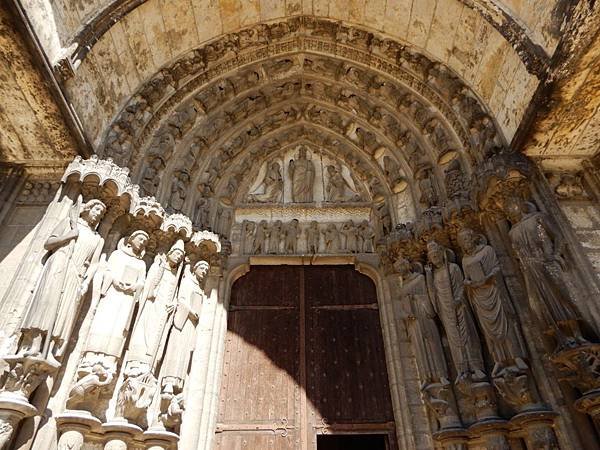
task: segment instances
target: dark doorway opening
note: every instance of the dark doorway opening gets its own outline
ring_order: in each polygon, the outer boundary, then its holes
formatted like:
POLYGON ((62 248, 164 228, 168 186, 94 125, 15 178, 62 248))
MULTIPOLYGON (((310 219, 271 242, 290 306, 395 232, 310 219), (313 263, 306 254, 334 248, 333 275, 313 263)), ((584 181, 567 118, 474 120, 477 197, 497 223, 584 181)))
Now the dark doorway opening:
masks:
POLYGON ((386 450, 389 448, 387 444, 387 436, 383 435, 371 434, 369 435, 319 435, 317 438, 317 450, 386 450))

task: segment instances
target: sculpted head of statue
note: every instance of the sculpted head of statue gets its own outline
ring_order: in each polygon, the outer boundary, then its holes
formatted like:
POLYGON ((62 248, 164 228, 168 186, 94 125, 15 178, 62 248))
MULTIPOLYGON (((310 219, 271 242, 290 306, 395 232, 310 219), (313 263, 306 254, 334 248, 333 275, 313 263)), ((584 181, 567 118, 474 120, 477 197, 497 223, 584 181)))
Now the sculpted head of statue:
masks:
POLYGON ((193 269, 194 274, 199 282, 203 280, 206 276, 208 273, 210 266, 210 264, 205 260, 199 260, 194 264, 193 269))
POLYGON ((140 256, 144 254, 149 237, 148 233, 142 230, 136 230, 131 234, 127 240, 127 244, 133 251, 136 255, 140 256))
POLYGON ((411 272, 411 263, 405 257, 401 256, 394 262, 393 266, 396 272, 398 272, 400 276, 404 277, 403 278, 411 272))
POLYGON ((184 246, 183 242, 180 238, 171 248, 167 254, 167 259, 170 265, 174 267, 178 265, 182 262, 185 255, 184 246))
POLYGON ((97 199, 93 199, 84 204, 81 211, 80 215, 92 228, 96 226, 100 221, 104 215, 106 211, 106 207, 104 203, 97 199))
POLYGON ((464 228, 459 231, 457 236, 457 240, 459 245, 465 253, 470 255, 474 253, 477 249, 478 245, 478 241, 476 233, 472 229, 468 228, 464 228))
POLYGON ((433 266, 438 267, 442 267, 446 261, 445 248, 436 242, 432 241, 427 244, 427 256, 429 261, 433 266))

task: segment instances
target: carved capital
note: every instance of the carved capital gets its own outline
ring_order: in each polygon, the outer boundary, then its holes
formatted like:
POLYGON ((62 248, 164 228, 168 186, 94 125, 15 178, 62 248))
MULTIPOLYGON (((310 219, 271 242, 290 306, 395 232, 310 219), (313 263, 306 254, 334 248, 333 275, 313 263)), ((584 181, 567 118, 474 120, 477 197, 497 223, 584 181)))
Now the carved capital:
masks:
POLYGON ((33 391, 45 380, 48 375, 53 373, 60 367, 60 363, 52 363, 45 359, 40 357, 15 355, 2 358, 10 366, 3 381, 0 395, 13 396, 18 399, 28 400, 33 391))
POLYGON ((600 344, 596 344, 588 343, 554 353, 550 358, 561 378, 569 383, 584 394, 600 389, 600 344))

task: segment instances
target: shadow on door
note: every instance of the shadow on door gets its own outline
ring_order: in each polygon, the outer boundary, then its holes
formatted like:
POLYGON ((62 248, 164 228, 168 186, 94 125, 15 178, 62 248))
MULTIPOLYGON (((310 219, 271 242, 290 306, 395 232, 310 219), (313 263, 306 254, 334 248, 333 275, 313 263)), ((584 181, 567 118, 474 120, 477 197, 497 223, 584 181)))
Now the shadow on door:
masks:
POLYGON ((371 435, 320 435, 317 439, 317 450, 387 450, 388 448, 386 436, 373 434, 371 435))

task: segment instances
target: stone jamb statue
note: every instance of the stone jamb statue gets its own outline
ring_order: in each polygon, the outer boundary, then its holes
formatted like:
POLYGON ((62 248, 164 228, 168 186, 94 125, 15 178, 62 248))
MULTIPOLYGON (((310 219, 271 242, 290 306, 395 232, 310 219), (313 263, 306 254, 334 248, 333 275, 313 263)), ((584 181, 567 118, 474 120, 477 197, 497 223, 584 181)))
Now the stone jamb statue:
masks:
POLYGON ((156 366, 160 348, 166 338, 166 333, 170 327, 169 325, 176 307, 176 294, 182 270, 182 264, 185 254, 184 244, 182 240, 178 240, 165 255, 159 255, 149 269, 140 305, 140 310, 134 326, 127 356, 128 360, 135 360, 139 362, 148 364, 151 369, 156 366))
POLYGON ((509 237, 523 273, 529 295, 530 307, 543 322, 546 332, 554 336, 560 349, 575 347, 588 342, 582 336, 579 325, 580 315, 569 287, 566 263, 562 253, 563 249, 560 234, 543 213, 539 212, 533 203, 511 199, 506 206, 506 211, 512 224, 509 237))
POLYGON ((526 352, 518 331, 515 327, 516 321, 516 315, 505 290, 500 286, 503 280, 498 259, 495 251, 491 246, 486 244, 484 236, 478 236, 472 229, 464 228, 458 232, 457 240, 464 253, 462 260, 462 265, 465 276, 464 284, 474 312, 487 341, 495 365, 492 371, 492 377, 498 374, 501 369, 515 364, 522 369, 528 368, 524 360, 526 352))
POLYGON ((104 275, 101 292, 101 296, 91 327, 88 339, 85 348, 87 352, 100 353, 116 359, 120 357, 132 317, 134 307, 142 293, 146 278, 146 265, 143 260, 149 236, 144 230, 136 230, 129 237, 121 239, 117 249, 113 251, 107 262, 107 269, 104 275))
POLYGON ((426 267, 427 282, 434 308, 440 318, 446 332, 453 361, 458 375, 457 382, 473 379, 480 382, 486 378, 478 333, 465 297, 462 272, 459 266, 452 261, 453 255, 450 250, 431 240, 427 245, 427 253, 428 259, 432 266, 426 267))
POLYGON ((19 352, 19 356, 32 356, 46 358, 57 366, 63 356, 78 314, 81 300, 87 291, 97 269, 104 241, 95 230, 107 209, 102 201, 93 199, 83 205, 79 214, 75 205, 71 217, 66 218, 57 225, 45 243, 45 248, 48 252, 43 270, 37 283, 30 307, 21 326, 22 337, 19 352))

